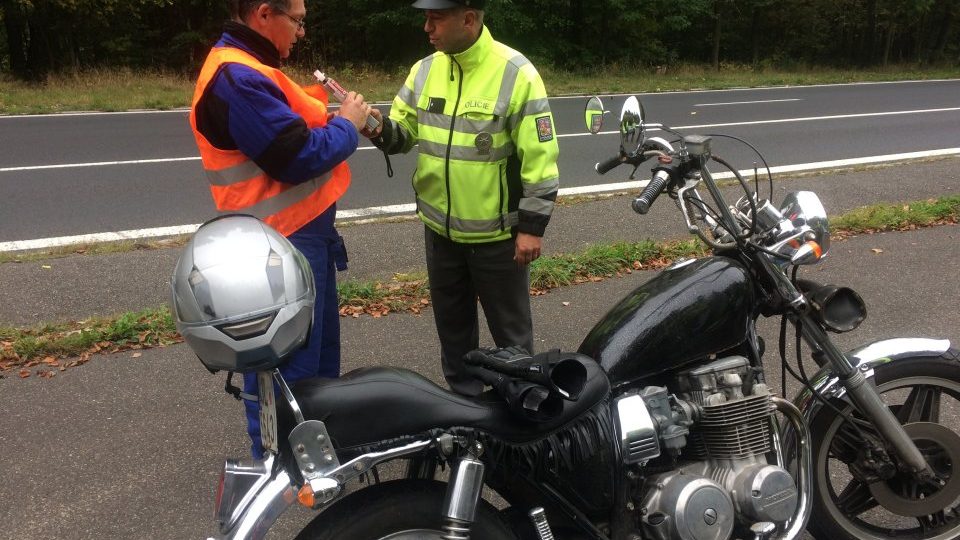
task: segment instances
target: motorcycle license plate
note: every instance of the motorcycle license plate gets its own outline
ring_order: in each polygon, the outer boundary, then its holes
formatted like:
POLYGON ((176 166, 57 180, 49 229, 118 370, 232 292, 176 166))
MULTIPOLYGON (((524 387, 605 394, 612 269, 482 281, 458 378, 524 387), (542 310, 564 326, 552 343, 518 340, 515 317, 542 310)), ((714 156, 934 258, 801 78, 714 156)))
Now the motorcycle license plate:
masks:
POLYGON ((260 410, 259 416, 260 420, 261 439, 264 450, 275 454, 278 453, 277 436, 277 421, 274 386, 272 376, 272 372, 266 371, 257 372, 260 410))

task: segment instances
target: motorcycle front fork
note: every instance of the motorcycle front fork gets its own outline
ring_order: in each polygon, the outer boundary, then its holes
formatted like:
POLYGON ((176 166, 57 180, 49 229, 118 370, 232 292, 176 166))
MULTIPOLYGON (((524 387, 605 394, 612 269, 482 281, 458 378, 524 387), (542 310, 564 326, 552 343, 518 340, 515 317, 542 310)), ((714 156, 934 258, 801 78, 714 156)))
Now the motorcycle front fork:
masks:
MULTIPOLYGON (((470 536, 470 528, 475 518, 477 507, 479 503, 483 485, 484 465, 473 453, 467 452, 458 462, 451 472, 443 508, 444 514, 444 540, 468 540, 470 536)), ((479 443, 475 444, 479 448, 479 443)))
POLYGON ((922 454, 888 406, 883 402, 877 389, 857 366, 853 365, 849 358, 836 347, 821 326, 808 313, 797 317, 804 337, 808 344, 823 355, 847 391, 854 405, 875 428, 892 449, 898 458, 902 469, 919 477, 932 475, 932 471, 922 454))
MULTIPOLYGON (((460 458, 456 466, 452 469, 443 506, 444 530, 443 540, 469 540, 471 527, 476 515, 476 511, 481 499, 481 494, 484 483, 484 465, 478 458, 484 449, 480 443, 474 443, 474 447, 460 458)), ((547 521, 543 508, 538 507, 529 512, 529 516, 533 523, 540 540, 553 540, 553 536, 547 521)), ((411 473, 425 472, 422 464, 415 464, 411 473)))

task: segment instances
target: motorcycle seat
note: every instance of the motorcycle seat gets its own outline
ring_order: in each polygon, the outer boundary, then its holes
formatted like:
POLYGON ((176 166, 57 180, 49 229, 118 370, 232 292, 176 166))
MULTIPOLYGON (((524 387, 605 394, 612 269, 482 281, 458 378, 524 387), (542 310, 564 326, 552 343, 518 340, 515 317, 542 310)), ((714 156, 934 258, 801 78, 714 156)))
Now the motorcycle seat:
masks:
MULTIPOLYGON (((488 391, 476 397, 463 396, 439 386, 422 375, 407 369, 392 367, 376 367, 353 370, 336 379, 318 378, 301 380, 292 389, 305 418, 322 420, 336 448, 354 448, 394 438, 421 434, 433 429, 470 428, 485 432, 505 442, 523 444, 538 440, 561 428, 593 407, 608 395, 610 388, 606 374, 595 361, 584 361, 587 368, 587 379, 578 401, 563 401, 563 410, 556 418, 542 423, 536 423, 518 417, 498 394, 488 391)), ((282 432, 285 425, 292 428, 289 412, 278 408, 278 418, 282 432)))

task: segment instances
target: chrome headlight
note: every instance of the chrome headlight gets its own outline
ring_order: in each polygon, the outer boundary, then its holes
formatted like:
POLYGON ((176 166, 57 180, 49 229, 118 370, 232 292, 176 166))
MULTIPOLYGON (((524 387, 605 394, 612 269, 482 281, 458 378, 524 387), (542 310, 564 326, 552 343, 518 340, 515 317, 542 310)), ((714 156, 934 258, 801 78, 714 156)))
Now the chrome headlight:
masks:
POLYGON ((795 228, 807 228, 811 237, 806 240, 815 242, 819 247, 819 255, 814 262, 818 262, 828 254, 830 243, 830 234, 827 214, 818 196, 812 191, 789 192, 781 206, 781 212, 785 219, 790 220, 795 228))

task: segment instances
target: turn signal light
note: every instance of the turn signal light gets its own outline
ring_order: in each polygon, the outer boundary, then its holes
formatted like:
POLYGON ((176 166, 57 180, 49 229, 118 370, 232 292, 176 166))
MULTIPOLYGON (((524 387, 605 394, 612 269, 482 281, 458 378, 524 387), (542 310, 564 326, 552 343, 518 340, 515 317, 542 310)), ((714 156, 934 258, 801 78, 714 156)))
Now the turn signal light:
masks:
POLYGON ((822 257, 823 252, 821 247, 816 241, 810 240, 806 244, 811 247, 815 255, 815 259, 818 260, 822 257))
POLYGON ((297 496, 299 503, 305 507, 310 509, 314 508, 315 502, 315 494, 309 483, 305 483, 300 489, 297 496))
POLYGON ((819 261, 823 253, 821 246, 816 241, 810 240, 805 243, 795 252, 791 258, 791 262, 796 265, 812 264, 819 261))

